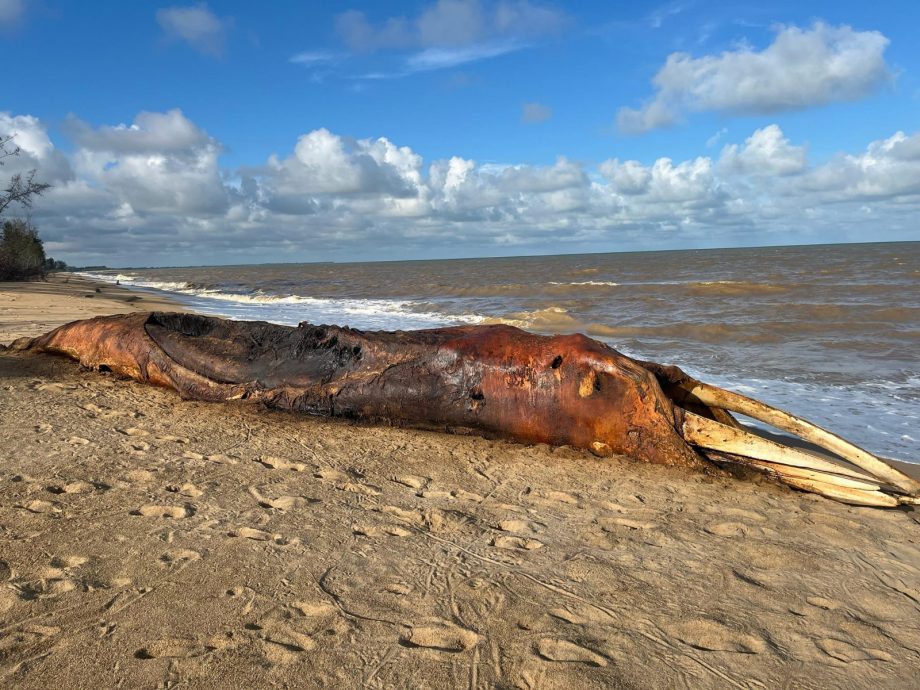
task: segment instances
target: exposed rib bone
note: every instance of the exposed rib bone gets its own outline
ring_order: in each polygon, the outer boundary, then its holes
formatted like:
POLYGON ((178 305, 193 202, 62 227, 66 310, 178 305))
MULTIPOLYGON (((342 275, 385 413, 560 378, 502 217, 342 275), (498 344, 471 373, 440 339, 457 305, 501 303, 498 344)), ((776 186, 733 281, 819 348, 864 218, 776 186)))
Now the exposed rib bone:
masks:
POLYGON ((870 476, 844 467, 801 450, 785 446, 747 431, 734 428, 689 412, 685 412, 682 432, 685 440, 702 448, 723 452, 778 464, 837 474, 858 479, 873 485, 876 481, 870 476))
POLYGON ((901 502, 897 497, 877 491, 869 491, 842 487, 827 483, 800 478, 782 477, 782 481, 796 488, 816 493, 835 500, 853 505, 872 507, 897 507, 901 502))
POLYGON ((834 453, 885 482, 915 496, 920 495, 920 483, 894 468, 865 450, 818 426, 784 411, 767 405, 759 401, 707 384, 700 384, 693 387, 690 393, 702 403, 745 415, 784 430, 834 453))
POLYGON ((874 482, 843 476, 839 474, 814 470, 757 460, 750 460, 744 464, 766 471, 782 480, 790 477, 823 482, 845 488, 858 489, 868 491, 877 491, 881 488, 879 484, 874 482))

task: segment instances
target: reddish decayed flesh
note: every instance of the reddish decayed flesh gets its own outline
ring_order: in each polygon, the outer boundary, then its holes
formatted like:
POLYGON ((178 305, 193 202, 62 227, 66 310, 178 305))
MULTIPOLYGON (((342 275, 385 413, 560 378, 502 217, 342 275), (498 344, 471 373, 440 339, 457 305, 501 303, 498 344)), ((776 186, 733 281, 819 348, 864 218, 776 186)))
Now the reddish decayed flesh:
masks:
POLYGON ((681 412, 662 390, 653 364, 636 361, 584 335, 540 336, 506 325, 469 326, 402 332, 364 332, 348 328, 305 324, 290 327, 260 322, 240 322, 187 314, 153 312, 103 317, 70 323, 34 340, 17 343, 17 348, 65 354, 87 367, 105 368, 137 380, 173 388, 185 398, 212 401, 243 400, 263 403, 269 407, 320 415, 389 422, 416 427, 466 431, 523 442, 575 446, 603 455, 617 453, 648 462, 704 468, 711 466, 684 441, 679 432, 681 412))

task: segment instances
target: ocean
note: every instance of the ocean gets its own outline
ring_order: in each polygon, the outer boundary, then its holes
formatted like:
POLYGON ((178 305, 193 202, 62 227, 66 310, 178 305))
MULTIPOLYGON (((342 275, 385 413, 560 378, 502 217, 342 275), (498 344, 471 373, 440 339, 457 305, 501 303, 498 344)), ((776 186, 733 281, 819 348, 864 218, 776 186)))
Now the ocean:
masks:
POLYGON ((303 321, 387 330, 503 322, 541 333, 584 332, 633 357, 678 365, 697 378, 741 392, 799 414, 882 456, 920 463, 920 242, 913 242, 447 260, 216 266, 98 271, 83 275, 134 288, 162 292, 200 312, 236 319, 253 319, 293 325, 303 321))

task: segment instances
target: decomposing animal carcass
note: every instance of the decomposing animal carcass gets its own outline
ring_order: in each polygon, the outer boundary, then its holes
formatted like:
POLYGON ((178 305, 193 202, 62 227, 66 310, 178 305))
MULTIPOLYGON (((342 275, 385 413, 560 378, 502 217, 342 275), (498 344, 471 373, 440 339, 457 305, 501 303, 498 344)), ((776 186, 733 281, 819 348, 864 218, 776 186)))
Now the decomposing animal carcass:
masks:
POLYGON ((207 401, 241 400, 303 413, 475 433, 522 442, 575 446, 602 456, 620 454, 648 462, 712 470, 716 466, 742 465, 766 473, 794 487, 853 504, 884 507, 920 503, 920 484, 875 456, 806 421, 752 399, 695 380, 677 368, 628 358, 605 344, 582 335, 540 336, 506 325, 468 326, 412 331, 366 332, 349 328, 306 324, 290 327, 263 322, 233 321, 191 314, 154 312, 93 318, 65 325, 33 340, 16 341, 14 349, 66 354, 88 367, 107 370, 145 382, 173 388, 186 398, 207 401), (836 459, 769 440, 744 429, 730 413, 739 413, 772 425, 833 453, 836 459))

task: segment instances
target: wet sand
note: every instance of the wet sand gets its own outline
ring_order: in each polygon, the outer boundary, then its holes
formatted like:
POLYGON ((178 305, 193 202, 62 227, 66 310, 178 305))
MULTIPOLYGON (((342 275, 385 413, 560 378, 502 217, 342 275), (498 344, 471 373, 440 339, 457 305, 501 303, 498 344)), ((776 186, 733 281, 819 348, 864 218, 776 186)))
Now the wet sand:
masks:
POLYGON ((0 344, 6 344, 20 337, 34 337, 73 320, 89 318, 101 315, 142 311, 187 311, 182 305, 156 295, 87 279, 68 273, 53 273, 46 281, 24 282, 0 282, 0 344))
MULTIPOLYGON (((604 460, 579 452, 264 412, 250 407, 182 401, 176 394, 84 370, 62 358, 0 352, 0 683, 7 687, 323 687, 536 688, 911 687, 920 671, 920 526, 917 511, 854 508, 764 482, 721 479, 614 458, 604 460)), ((68 283, 0 285, 0 343, 96 313, 167 308, 135 293, 72 279, 68 283)))

